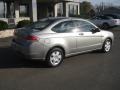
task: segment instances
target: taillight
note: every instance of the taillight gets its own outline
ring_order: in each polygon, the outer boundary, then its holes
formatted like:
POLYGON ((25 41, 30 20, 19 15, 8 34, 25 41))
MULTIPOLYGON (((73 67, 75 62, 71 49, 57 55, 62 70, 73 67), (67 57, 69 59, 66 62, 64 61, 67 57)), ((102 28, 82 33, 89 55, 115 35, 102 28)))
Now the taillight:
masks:
POLYGON ((36 41, 38 40, 38 37, 37 36, 29 35, 25 37, 25 40, 36 41))

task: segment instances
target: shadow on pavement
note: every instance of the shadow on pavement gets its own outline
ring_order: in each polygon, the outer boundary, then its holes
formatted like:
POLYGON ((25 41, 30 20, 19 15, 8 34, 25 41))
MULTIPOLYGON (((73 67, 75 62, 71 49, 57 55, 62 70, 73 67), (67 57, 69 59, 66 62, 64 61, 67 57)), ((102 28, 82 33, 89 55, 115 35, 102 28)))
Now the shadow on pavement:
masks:
POLYGON ((27 60, 23 58, 14 52, 11 47, 0 47, 0 68, 47 68, 47 67, 44 62, 38 61, 27 60))

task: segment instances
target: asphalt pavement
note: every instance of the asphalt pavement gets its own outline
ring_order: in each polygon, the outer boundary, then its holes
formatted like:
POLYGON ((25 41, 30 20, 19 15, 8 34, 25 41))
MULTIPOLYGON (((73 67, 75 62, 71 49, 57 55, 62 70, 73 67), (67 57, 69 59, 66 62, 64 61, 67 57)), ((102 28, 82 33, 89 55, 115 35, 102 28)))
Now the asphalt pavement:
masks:
POLYGON ((78 55, 73 57, 67 58, 64 61, 59 67, 55 68, 49 68, 45 66, 43 62, 35 61, 29 61, 24 59, 18 55, 17 56, 13 50, 8 46, 2 47, 0 47, 0 90, 120 90, 120 31, 114 31, 115 37, 115 39, 113 47, 111 52, 109 53, 92 52, 78 55))

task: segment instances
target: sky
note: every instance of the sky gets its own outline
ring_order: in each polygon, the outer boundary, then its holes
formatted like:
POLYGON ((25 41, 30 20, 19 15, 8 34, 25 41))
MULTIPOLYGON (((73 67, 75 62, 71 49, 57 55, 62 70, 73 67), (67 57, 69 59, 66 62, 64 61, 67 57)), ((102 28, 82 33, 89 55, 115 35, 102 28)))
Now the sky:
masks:
MULTIPOLYGON (((89 1, 94 5, 102 3, 100 2, 105 2, 107 4, 111 4, 115 5, 120 6, 120 0, 87 0, 85 1, 89 1)), ((83 1, 85 0, 81 0, 83 1)))

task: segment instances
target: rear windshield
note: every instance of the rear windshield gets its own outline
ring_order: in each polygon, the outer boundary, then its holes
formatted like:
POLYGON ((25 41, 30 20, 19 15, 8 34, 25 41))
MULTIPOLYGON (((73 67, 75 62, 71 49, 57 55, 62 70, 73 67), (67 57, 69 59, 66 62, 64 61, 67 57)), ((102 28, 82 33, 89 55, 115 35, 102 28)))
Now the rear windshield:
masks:
POLYGON ((25 27, 25 28, 36 29, 41 30, 46 28, 54 22, 56 21, 54 20, 45 20, 43 19, 39 21, 31 24, 25 27))

